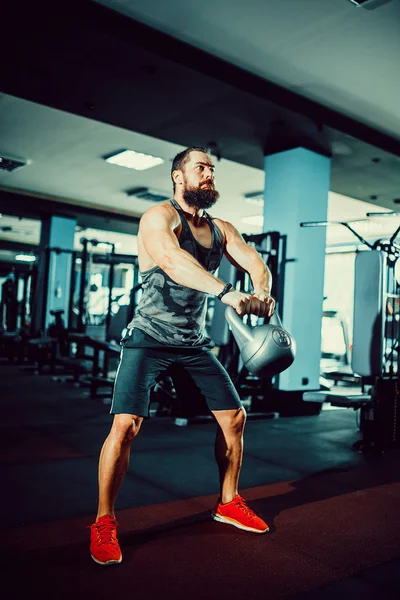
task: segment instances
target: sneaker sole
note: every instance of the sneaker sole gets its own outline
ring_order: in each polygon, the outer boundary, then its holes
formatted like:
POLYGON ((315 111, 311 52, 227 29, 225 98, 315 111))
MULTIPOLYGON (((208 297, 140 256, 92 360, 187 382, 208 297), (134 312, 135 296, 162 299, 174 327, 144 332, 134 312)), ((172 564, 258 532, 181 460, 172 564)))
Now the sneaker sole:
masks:
POLYGON ((214 520, 224 523, 229 524, 243 530, 259 534, 267 533, 269 531, 269 527, 263 530, 261 530, 245 526, 234 520, 229 518, 220 516, 213 512, 212 511, 211 515, 214 520))
POLYGON ((106 562, 102 562, 98 560, 92 555, 91 554, 91 558, 98 564, 104 566, 109 566, 117 564, 120 564, 122 560, 122 554, 121 557, 117 560, 111 560, 106 562))

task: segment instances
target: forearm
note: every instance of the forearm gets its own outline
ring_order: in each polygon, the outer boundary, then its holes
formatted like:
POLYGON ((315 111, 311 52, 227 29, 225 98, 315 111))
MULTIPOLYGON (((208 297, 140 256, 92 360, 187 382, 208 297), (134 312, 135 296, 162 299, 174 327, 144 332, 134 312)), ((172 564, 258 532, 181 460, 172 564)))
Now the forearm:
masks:
POLYGON ((254 290, 256 292, 261 290, 265 292, 271 293, 272 285, 272 276, 271 272, 268 267, 259 255, 254 258, 249 267, 248 272, 250 276, 254 290))
POLYGON ((218 295, 223 289, 226 283, 216 277, 205 269, 194 257, 184 250, 177 248, 170 251, 166 257, 162 267, 169 277, 178 284, 187 287, 209 294, 218 295))

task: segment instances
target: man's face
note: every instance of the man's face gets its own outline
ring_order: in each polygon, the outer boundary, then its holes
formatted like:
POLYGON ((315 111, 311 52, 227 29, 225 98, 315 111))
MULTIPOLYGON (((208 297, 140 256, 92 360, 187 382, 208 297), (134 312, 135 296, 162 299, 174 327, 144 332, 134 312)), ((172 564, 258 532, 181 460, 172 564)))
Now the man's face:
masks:
POLYGON ((214 166, 211 158, 208 154, 198 151, 192 151, 187 158, 187 160, 182 168, 182 172, 183 184, 182 188, 184 201, 190 206, 197 208, 207 209, 214 205, 219 197, 219 192, 215 189, 214 166))

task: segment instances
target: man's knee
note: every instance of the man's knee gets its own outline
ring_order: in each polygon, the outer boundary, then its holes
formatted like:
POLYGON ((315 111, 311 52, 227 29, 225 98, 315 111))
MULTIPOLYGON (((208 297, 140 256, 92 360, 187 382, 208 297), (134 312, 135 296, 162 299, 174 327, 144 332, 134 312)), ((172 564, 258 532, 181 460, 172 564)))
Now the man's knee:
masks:
POLYGON ((243 431, 245 425, 246 419, 246 410, 242 407, 234 410, 227 411, 226 417, 219 423, 221 428, 228 434, 230 433, 239 434, 243 431))
POLYGON ((140 417, 135 415, 121 414, 114 415, 114 419, 110 434, 117 441, 123 444, 127 444, 132 442, 134 438, 138 435, 141 425, 143 421, 143 417, 140 417))
POLYGON ((246 422, 246 417, 247 415, 245 410, 244 407, 240 407, 242 408, 239 408, 235 416, 234 417, 234 427, 239 430, 243 430, 246 422))

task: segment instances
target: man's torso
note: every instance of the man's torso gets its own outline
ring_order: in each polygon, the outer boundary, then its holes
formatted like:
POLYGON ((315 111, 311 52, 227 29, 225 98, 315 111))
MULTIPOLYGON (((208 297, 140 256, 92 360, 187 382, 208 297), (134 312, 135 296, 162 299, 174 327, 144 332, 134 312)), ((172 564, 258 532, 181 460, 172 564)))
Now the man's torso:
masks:
MULTIPOLYGON (((153 261, 146 251, 143 241, 139 234, 138 239, 139 267, 141 274, 143 291, 134 317, 128 328, 138 328, 161 343, 176 346, 200 346, 209 342, 205 336, 204 332, 207 304, 207 294, 177 284, 153 261)), ((164 204, 167 209, 173 211, 172 229, 177 237, 180 247, 192 255, 207 271, 214 273, 219 266, 224 250, 224 234, 218 225, 220 221, 209 217, 206 212, 196 228, 186 217, 179 204, 172 200, 164 204)))
MULTIPOLYGON (((196 225, 188 219, 186 219, 194 238, 198 241, 200 245, 206 248, 210 248, 212 243, 212 231, 208 220, 204 217, 199 225, 196 225)), ((156 264, 146 251, 143 239, 139 228, 138 237, 138 256, 139 268, 142 273, 156 266, 156 264)), ((183 230, 183 226, 180 214, 178 212, 171 203, 171 201, 161 202, 160 205, 168 209, 171 213, 173 220, 172 229, 179 242, 179 240, 183 230)), ((223 225, 223 221, 219 219, 210 217, 221 232, 225 241, 225 235, 223 225)))

